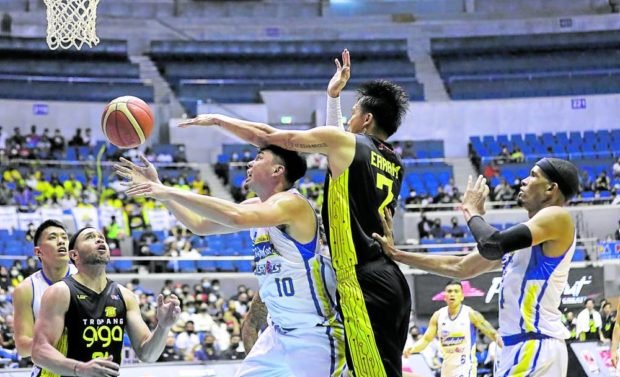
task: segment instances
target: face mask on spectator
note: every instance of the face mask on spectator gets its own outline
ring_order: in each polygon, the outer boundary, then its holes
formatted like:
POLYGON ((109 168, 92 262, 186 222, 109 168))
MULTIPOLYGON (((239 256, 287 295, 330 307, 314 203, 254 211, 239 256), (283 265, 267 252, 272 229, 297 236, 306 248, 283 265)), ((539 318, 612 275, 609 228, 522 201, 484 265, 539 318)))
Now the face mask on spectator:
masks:
POLYGON ((212 287, 214 291, 219 291, 220 287, 219 285, 213 285, 213 287, 212 287))
POLYGON ((194 314, 196 312, 196 308, 194 307, 189 307, 187 310, 188 313, 190 314, 194 314))
POLYGON ((13 277, 17 277, 19 275, 19 271, 16 269, 12 269, 10 273, 11 276, 13 277))
POLYGON ((0 303, 5 302, 7 298, 8 297, 4 294, 0 294, 0 303))
POLYGON ((209 289, 211 286, 211 284, 207 281, 208 282, 204 282, 203 281, 202 286, 204 289, 209 289))

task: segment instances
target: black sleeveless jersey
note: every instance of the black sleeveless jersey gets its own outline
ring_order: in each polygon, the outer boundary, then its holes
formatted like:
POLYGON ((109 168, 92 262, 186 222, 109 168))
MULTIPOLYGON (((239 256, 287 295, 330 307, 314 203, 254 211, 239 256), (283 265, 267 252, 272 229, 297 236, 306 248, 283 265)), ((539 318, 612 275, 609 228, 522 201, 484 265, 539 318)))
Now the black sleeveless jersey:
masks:
POLYGON ((325 182, 324 199, 322 214, 328 243, 330 247, 333 265, 336 270, 361 265, 379 258, 382 254, 381 245, 371 237, 373 233, 383 234, 380 215, 387 206, 393 212, 399 195, 403 177, 403 165, 390 144, 369 135, 356 135, 355 155, 351 165, 337 178, 333 179, 328 175, 325 182))
MULTIPOLYGON (((72 275, 63 280, 70 289, 70 301, 69 308, 65 316, 65 328, 60 340, 55 347, 67 357, 84 362, 97 358, 106 358, 112 354, 114 362, 121 364, 121 359, 126 320, 126 308, 120 288, 117 283, 109 280, 104 290, 98 294, 89 288, 76 281, 72 275)), ((39 376, 44 377, 58 376, 46 370, 41 370, 39 376)))

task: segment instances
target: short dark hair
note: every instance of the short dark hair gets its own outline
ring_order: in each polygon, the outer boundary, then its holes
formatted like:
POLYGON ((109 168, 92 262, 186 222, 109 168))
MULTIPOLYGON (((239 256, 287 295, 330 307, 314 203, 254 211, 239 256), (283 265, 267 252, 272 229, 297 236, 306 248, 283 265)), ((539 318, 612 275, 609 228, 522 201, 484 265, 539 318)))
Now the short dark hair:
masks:
POLYGON ((49 228, 50 227, 57 227, 63 229, 66 233, 67 231, 65 225, 61 222, 57 220, 53 219, 49 219, 42 222, 36 230, 33 239, 33 243, 35 247, 39 245, 39 241, 41 236, 45 229, 49 228))
POLYGON ((294 185, 295 182, 306 174, 307 168, 306 160, 297 152, 284 149, 275 145, 270 145, 260 148, 259 152, 266 151, 270 151, 273 155, 277 157, 285 168, 285 178, 290 187, 294 185))
POLYGON ((444 289, 449 286, 452 285, 457 285, 461 287, 461 290, 463 287, 461 281, 457 280, 450 280, 444 287, 444 289))
POLYGON ((377 126, 389 137, 397 131, 408 108, 409 102, 407 94, 403 88, 389 81, 383 80, 376 80, 362 84, 358 90, 358 102, 363 112, 368 113, 372 113, 377 126))

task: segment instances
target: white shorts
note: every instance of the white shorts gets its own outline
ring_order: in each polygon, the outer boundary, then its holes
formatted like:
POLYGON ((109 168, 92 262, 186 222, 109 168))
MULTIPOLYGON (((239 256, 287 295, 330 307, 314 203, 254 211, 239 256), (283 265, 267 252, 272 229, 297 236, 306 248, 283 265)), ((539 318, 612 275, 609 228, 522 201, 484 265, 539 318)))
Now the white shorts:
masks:
POLYGON ((324 327, 318 326, 305 329, 297 329, 282 333, 269 326, 260 336, 236 373, 236 377, 338 377, 347 375, 344 336, 344 327, 324 327))
POLYGON ((499 363, 496 368, 494 376, 526 377, 566 377, 568 366, 568 353, 565 341, 552 338, 546 339, 535 339, 529 340, 510 346, 504 346, 499 357, 499 363))

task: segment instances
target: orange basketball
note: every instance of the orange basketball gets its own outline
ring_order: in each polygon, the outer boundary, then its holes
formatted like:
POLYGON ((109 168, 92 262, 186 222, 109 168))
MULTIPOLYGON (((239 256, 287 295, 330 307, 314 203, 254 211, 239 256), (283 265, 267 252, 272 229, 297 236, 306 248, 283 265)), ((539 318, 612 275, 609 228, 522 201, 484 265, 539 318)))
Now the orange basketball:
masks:
POLYGON ((149 105, 139 98, 131 96, 123 96, 112 100, 105 108, 102 115, 102 130, 107 139, 113 144, 121 148, 132 148, 143 144, 150 135, 153 129, 154 117, 149 105))

